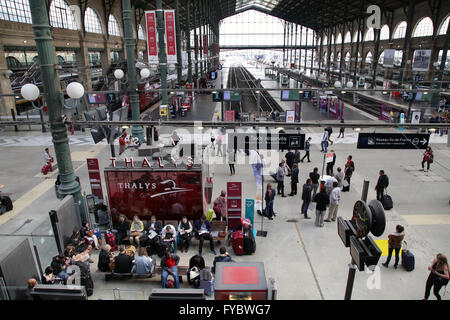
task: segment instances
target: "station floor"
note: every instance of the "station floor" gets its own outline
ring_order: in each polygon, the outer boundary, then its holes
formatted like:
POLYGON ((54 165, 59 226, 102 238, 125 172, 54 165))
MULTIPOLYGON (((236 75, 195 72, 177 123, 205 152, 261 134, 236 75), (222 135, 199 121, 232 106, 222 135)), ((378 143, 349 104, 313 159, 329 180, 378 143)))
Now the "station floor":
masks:
MULTIPOLYGON (((363 179, 370 180, 368 200, 376 198, 374 188, 379 169, 384 169, 391 180, 388 192, 394 200, 394 209, 386 212, 387 223, 385 233, 376 239, 384 251, 374 275, 367 272, 356 272, 352 299, 383 300, 422 299, 428 272, 427 268, 437 253, 441 252, 449 256, 450 230, 450 149, 446 146, 447 138, 432 134, 431 145, 435 152, 435 160, 429 173, 419 171, 422 154, 415 150, 380 150, 376 151, 356 149, 357 132, 347 130, 345 138, 339 140, 334 132, 332 138, 335 142, 331 148, 337 153, 337 162, 335 167, 344 166, 347 155, 352 154, 356 168, 349 193, 343 193, 338 215, 350 220, 355 201, 361 198, 363 179), (386 236, 393 231, 396 224, 404 224, 408 249, 415 253, 415 271, 407 272, 401 266, 395 271, 392 260, 388 270, 381 265, 387 253, 386 236)), ((274 278, 278 288, 278 299, 312 300, 316 299, 341 300, 344 296, 350 259, 349 249, 344 247, 337 233, 336 223, 325 223, 324 228, 314 227, 314 219, 306 220, 300 215, 301 193, 296 196, 284 198, 276 197, 274 210, 278 215, 271 221, 264 219, 263 229, 269 232, 267 237, 257 237, 257 252, 250 256, 236 256, 230 246, 227 250, 235 261, 264 261, 266 277, 274 278)), ((6 184, 5 192, 11 193, 15 209, 0 216, 0 256, 4 255, 17 239, 31 234, 48 219, 48 212, 58 204, 53 188, 57 171, 45 177, 39 172, 43 162, 43 149, 47 146, 54 152, 50 134, 23 132, 3 132, 0 138, 0 160, 1 184, 6 184)), ((152 289, 160 287, 159 276, 152 279, 105 282, 103 273, 97 271, 96 263, 92 263, 91 270, 95 284, 94 295, 89 299, 114 299, 113 288, 120 288, 121 299, 147 299, 152 289)), ((83 192, 90 193, 86 158, 99 158, 101 168, 109 165, 110 149, 104 142, 94 146, 87 133, 78 133, 70 137, 73 166, 81 181, 83 192)), ((240 153, 235 176, 230 176, 227 164, 217 164, 213 167, 214 177, 213 198, 217 197, 221 190, 226 188, 226 182, 239 181, 243 182, 243 199, 254 199, 256 190, 251 168, 246 157, 240 153)), ((300 164, 299 190, 314 167, 322 168, 323 154, 319 152, 321 129, 305 129, 308 135, 313 137, 311 163, 300 164)), ((267 175, 268 171, 274 171, 279 160, 285 154, 277 152, 266 165, 264 185, 275 182, 267 175)), ((193 245, 188 253, 179 253, 181 258, 180 265, 187 265, 189 259, 196 251, 198 245, 193 245)), ((205 243, 204 256, 207 265, 211 265, 214 257, 205 243)), ((167 139, 173 128, 160 127, 161 140, 167 139)), ((261 230, 261 217, 255 214, 255 229, 261 230)), ((288 177, 285 181, 285 193, 291 192, 288 177)), ((449 300, 449 294, 442 290, 443 299, 449 300)), ((314 210, 310 210, 308 215, 315 217, 314 210)), ((210 133, 206 133, 204 141, 208 141, 210 133)), ((218 163, 222 160, 216 157, 218 163)))

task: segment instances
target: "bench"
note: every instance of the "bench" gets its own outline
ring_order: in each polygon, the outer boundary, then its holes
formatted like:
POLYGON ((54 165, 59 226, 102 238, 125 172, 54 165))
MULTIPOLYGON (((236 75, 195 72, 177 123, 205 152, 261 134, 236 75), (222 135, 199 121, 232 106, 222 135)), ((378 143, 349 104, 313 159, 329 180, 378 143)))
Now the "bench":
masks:
MULTIPOLYGON (((109 272, 105 273, 105 281, 114 280, 126 280, 134 278, 135 279, 140 279, 145 278, 143 279, 153 278, 154 275, 160 275, 162 274, 162 270, 161 266, 155 266, 153 273, 152 273, 141 275, 134 273, 121 273, 109 272)), ((182 276, 187 276, 188 266, 177 266, 180 283, 182 283, 182 276)))

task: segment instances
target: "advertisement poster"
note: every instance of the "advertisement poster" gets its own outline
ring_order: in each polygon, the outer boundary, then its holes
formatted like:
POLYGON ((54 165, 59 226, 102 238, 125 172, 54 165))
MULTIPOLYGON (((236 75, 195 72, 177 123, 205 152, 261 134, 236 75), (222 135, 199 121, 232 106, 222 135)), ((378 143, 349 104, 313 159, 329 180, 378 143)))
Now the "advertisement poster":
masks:
POLYGON ((148 59, 149 63, 158 63, 159 59, 158 58, 157 39, 156 32, 156 12, 154 11, 147 11, 146 10, 145 15, 147 30, 147 45, 148 59))
POLYGON ((227 201, 228 223, 228 230, 235 230, 241 227, 241 221, 240 221, 242 210, 242 182, 227 182, 227 201))
POLYGON ((390 114, 392 110, 392 106, 390 106, 386 104, 382 103, 380 113, 380 118, 378 119, 388 121, 392 121, 390 114))
POLYGON ((98 198, 99 199, 104 199, 103 194, 99 165, 98 159, 96 158, 87 158, 87 165, 89 177, 91 188, 92 194, 98 198))
POLYGON ((394 60, 395 50, 391 49, 386 49, 385 51, 384 49, 384 54, 383 67, 386 67, 393 68, 394 64, 394 60))
POLYGON ((203 50, 203 52, 206 56, 208 53, 208 47, 207 36, 205 35, 203 35, 203 42, 202 46, 203 50))
POLYGON ((428 71, 430 63, 431 55, 431 50, 415 50, 414 53, 412 68, 413 71, 428 71))
POLYGON ((419 111, 413 111, 411 121, 412 124, 419 124, 420 122, 421 112, 419 111))
POLYGON ((289 123, 294 123, 295 121, 295 111, 293 110, 290 110, 286 111, 286 122, 289 123))
POLYGON ((234 110, 226 110, 225 113, 225 118, 226 122, 234 122, 235 120, 235 114, 234 110))
POLYGON ((177 63, 176 45, 175 16, 175 10, 166 10, 164 11, 165 23, 165 33, 166 47, 167 59, 167 63, 177 63))

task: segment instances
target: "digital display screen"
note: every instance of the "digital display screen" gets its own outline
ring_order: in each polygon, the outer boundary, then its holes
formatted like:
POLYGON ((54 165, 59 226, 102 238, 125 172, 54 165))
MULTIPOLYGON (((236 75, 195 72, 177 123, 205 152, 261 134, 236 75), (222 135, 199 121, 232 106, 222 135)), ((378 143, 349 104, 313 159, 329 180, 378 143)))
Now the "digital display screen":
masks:
POLYGON ((88 94, 88 100, 90 104, 106 104, 106 98, 105 94, 101 93, 97 93, 99 94, 88 94))

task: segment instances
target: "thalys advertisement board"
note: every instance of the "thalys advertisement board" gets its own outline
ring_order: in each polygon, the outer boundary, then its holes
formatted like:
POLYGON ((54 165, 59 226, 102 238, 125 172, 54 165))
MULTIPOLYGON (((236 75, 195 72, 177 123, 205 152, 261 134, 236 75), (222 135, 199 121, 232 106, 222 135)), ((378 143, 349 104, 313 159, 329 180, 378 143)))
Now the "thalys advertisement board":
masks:
POLYGON ((130 220, 135 214, 142 220, 150 220, 151 216, 155 215, 158 220, 180 220, 183 215, 187 216, 189 220, 195 220, 201 217, 203 210, 202 183, 202 173, 200 168, 196 169, 195 167, 190 169, 176 169, 172 168, 164 169, 149 168, 145 169, 111 168, 105 168, 105 179, 109 202, 113 221, 116 222, 120 214, 125 214, 130 220))

